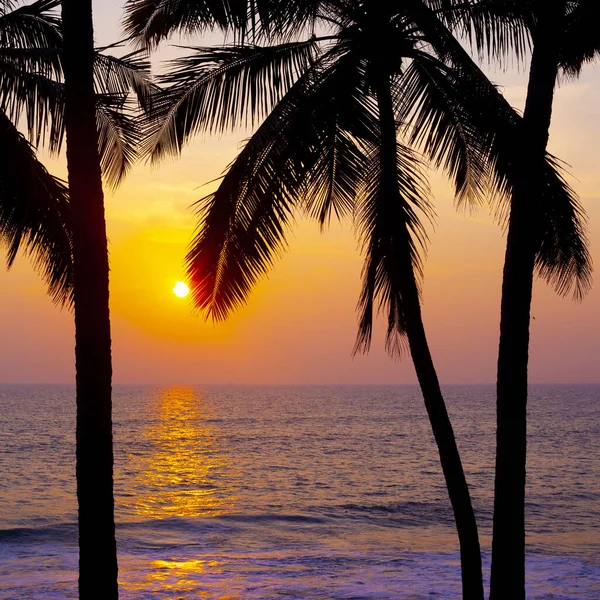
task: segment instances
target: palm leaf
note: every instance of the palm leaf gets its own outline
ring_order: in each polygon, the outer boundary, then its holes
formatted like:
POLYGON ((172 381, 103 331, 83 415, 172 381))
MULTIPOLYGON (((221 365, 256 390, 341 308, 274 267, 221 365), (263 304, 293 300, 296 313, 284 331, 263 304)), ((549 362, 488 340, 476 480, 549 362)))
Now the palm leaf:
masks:
POLYGON ((196 304, 215 319, 222 320, 234 309, 243 304, 255 283, 270 270, 275 259, 286 247, 285 238, 296 211, 308 210, 324 222, 331 211, 341 215, 352 208, 352 191, 364 175, 364 164, 359 149, 349 142, 373 136, 373 112, 367 103, 354 104, 355 99, 361 96, 355 82, 364 80, 355 58, 348 55, 347 61, 339 60, 330 65, 324 59, 298 80, 250 139, 240 154, 228 169, 217 191, 201 203, 200 218, 201 224, 187 258, 189 275, 196 304), (355 71, 354 77, 350 77, 353 64, 355 71))
POLYGON ((127 0, 125 7, 125 31, 128 36, 137 40, 143 46, 155 46, 161 41, 174 34, 201 34, 209 30, 218 28, 242 41, 249 36, 255 41, 261 37, 272 37, 287 38, 302 31, 312 31, 320 7, 327 3, 317 0, 197 0, 193 2, 186 0, 127 0))
POLYGON ((532 3, 527 0, 471 0, 466 2, 462 0, 427 0, 426 4, 436 12, 439 19, 457 36, 470 42, 480 56, 502 62, 508 58, 522 61, 531 48, 530 34, 535 21, 532 3))
POLYGON ((4 10, 0 14, 0 46, 5 47, 25 49, 38 48, 54 48, 60 45, 62 39, 60 31, 60 21, 55 9, 60 6, 60 0, 40 0, 16 8, 16 3, 5 3, 4 10))
POLYGON ((421 150, 437 168, 444 169, 454 183, 457 198, 460 202, 481 203, 489 186, 489 174, 488 153, 480 132, 475 129, 469 115, 457 100, 456 86, 460 84, 453 70, 431 56, 419 51, 397 82, 397 95, 400 99, 398 114, 399 121, 408 127, 408 138, 410 145, 421 150))
POLYGON ((61 4, 57 0, 41 0, 15 9, 15 2, 5 6, 5 11, 0 16, 0 110, 4 111, 15 124, 25 116, 28 135, 31 142, 37 145, 48 142, 52 151, 57 151, 62 138, 62 110, 58 85, 62 72, 59 53, 61 42, 60 22, 54 10, 61 4))
POLYGON ((27 69, 27 65, 18 65, 19 59, 8 60, 5 56, 0 55, 0 108, 15 124, 24 119, 29 140, 36 146, 46 143, 51 152, 58 153, 64 137, 64 100, 62 84, 50 75, 27 69))
POLYGON ((590 62, 597 58, 600 53, 600 37, 598 33, 598 24, 600 20, 600 4, 594 0, 580 0, 572 3, 566 19, 564 36, 561 42, 561 65, 563 72, 570 76, 577 76, 585 64, 590 62))
POLYGON ((219 27, 223 29, 244 29, 248 19, 248 0, 197 0, 193 2, 186 0, 128 0, 125 6, 125 31, 128 36, 139 39, 143 44, 154 45, 174 33, 195 34, 204 32, 215 27, 219 27))
POLYGON ((138 103, 139 107, 145 110, 150 110, 152 96, 157 90, 157 86, 151 81, 150 66, 146 53, 142 51, 131 52, 121 57, 117 57, 111 54, 106 54, 106 50, 112 50, 120 46, 116 44, 111 46, 96 49, 94 68, 94 80, 96 93, 100 95, 121 96, 126 97, 133 93, 138 103))
MULTIPOLYGON (((450 64, 456 77, 454 85, 446 91, 456 105, 460 106, 484 144, 488 157, 490 176, 490 192, 496 203, 496 214, 503 220, 508 219, 507 201, 519 169, 514 168, 519 156, 522 118, 510 105, 433 12, 422 4, 413 14, 422 29, 427 35, 429 44, 441 60, 450 64)), ((564 179, 554 160, 548 155, 540 176, 540 193, 531 209, 536 221, 539 234, 537 256, 539 273, 559 291, 574 289, 577 297, 589 290, 591 278, 591 258, 586 244, 585 231, 585 212, 572 192, 564 183, 564 179), (570 218, 560 225, 555 217, 560 214, 570 218), (554 258, 558 261, 552 268, 550 262, 554 258)))
POLYGON ((242 124, 254 123, 266 115, 289 89, 298 76, 306 70, 313 59, 316 48, 314 40, 304 42, 267 47, 249 46, 232 46, 215 49, 205 48, 195 48, 194 54, 173 61, 171 72, 160 81, 167 87, 153 96, 147 145, 145 150, 154 161, 167 154, 179 153, 189 137, 200 131, 223 131, 242 124))
POLYGON ((112 49, 116 46, 106 48, 100 48, 96 50, 94 69, 94 81, 97 98, 97 110, 96 115, 101 163, 103 174, 110 185, 115 188, 120 184, 138 156, 142 138, 142 128, 140 118, 136 114, 130 97, 133 93, 139 107, 147 111, 151 110, 152 96, 158 90, 149 77, 149 65, 145 53, 137 51, 119 58, 105 53, 107 49, 112 49))
POLYGON ((419 212, 431 220, 430 192, 422 171, 420 158, 406 146, 397 143, 397 187, 392 195, 384 182, 381 170, 379 144, 371 149, 370 165, 365 174, 364 192, 360 195, 361 199, 357 222, 364 253, 366 257, 363 269, 363 284, 358 306, 359 312, 359 328, 354 352, 367 352, 371 344, 374 315, 376 308, 386 313, 388 323, 386 341, 386 348, 390 354, 398 356, 404 350, 406 327, 403 294, 407 277, 421 279, 423 272, 423 257, 427 244, 427 236, 419 212))
POLYGON ((201 223, 186 259, 195 304, 217 320, 223 320, 235 308, 243 305, 250 291, 260 277, 268 272, 278 254, 286 247, 285 234, 292 222, 292 214, 299 200, 293 192, 299 183, 292 161, 296 159, 287 149, 289 139, 284 133, 306 89, 311 83, 311 74, 307 74, 296 83, 250 139, 236 159, 227 170, 217 191, 199 202, 199 219, 201 223))
POLYGON ((133 112, 126 108, 126 101, 120 96, 101 95, 97 96, 96 118, 98 134, 99 151, 103 175, 114 189, 121 183, 127 173, 131 168, 137 156, 140 139, 140 130, 136 121, 135 117, 129 115, 133 112))
POLYGON ((35 267, 43 277, 48 287, 48 291, 53 300, 60 304, 72 304, 73 277, 67 189, 63 183, 49 174, 45 168, 36 158, 32 147, 6 116, 0 112, 0 144, 3 154, 11 157, 11 161, 3 161, 0 165, 0 239, 8 252, 8 267, 12 265, 19 251, 23 251, 31 257, 35 267))
POLYGON ((593 266, 587 238, 587 216, 575 193, 562 175, 561 166, 555 158, 549 155, 544 168, 541 200, 536 206, 536 214, 540 214, 540 218, 536 220, 541 229, 540 236, 541 242, 536 258, 536 268, 539 276, 550 284, 559 295, 566 295, 573 293, 575 300, 581 300, 592 287, 592 276, 593 266))

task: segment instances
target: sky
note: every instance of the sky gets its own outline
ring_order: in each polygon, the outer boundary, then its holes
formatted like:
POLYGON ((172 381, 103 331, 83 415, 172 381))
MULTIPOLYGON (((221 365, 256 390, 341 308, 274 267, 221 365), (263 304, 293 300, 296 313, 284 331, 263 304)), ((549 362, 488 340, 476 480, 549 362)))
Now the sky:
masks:
MULTIPOLYGON (((196 223, 191 205, 208 191, 207 183, 218 177, 238 151, 248 132, 237 131, 218 137, 203 136, 188 145, 180 158, 167 160, 155 167, 140 163, 116 192, 105 190, 111 264, 111 308, 115 383, 164 384, 295 384, 414 383, 416 379, 409 357, 396 361, 385 355, 382 326, 377 329, 370 355, 352 357, 362 262, 350 222, 334 224, 323 234, 311 223, 299 221, 290 240, 290 248, 266 280, 260 281, 247 306, 234 314, 226 324, 214 325, 195 312, 187 299, 178 299, 171 291, 177 281, 185 278, 182 262, 196 223)), ((503 232, 484 208, 473 214, 455 208, 452 191, 439 173, 430 172, 437 219, 431 230, 424 285, 424 319, 440 380, 445 383, 492 383, 496 374, 501 278, 505 242, 503 232)), ((4 341, 0 346, 0 383, 68 383, 74 381, 74 331, 71 314, 54 306, 24 256, 10 272, 0 271, 0 322, 4 341)), ((542 282, 536 282, 532 312, 530 374, 531 382, 564 383, 600 382, 600 281, 581 304, 558 296, 542 282)), ((573 183, 589 215, 592 256, 600 266, 600 150, 597 141, 600 130, 600 73, 590 66, 577 82, 563 82, 557 95, 549 148, 569 165, 573 183)), ((97 43, 112 43, 121 37, 122 0, 94 0, 97 43)), ((523 107, 528 73, 514 69, 489 71, 514 107, 523 107)), ((66 177, 64 159, 43 158, 52 173, 66 177)), ((192 42, 201 46, 212 40, 197 38, 192 42)))

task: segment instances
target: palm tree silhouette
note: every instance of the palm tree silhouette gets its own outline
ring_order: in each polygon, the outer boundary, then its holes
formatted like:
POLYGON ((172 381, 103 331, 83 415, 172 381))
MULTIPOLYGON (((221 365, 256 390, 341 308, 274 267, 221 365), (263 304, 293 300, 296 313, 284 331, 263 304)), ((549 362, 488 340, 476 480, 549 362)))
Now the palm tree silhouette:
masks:
MULTIPOLYGON (((30 254, 48 285, 50 295, 56 302, 70 306, 75 302, 77 339, 78 403, 77 456, 78 492, 80 509, 81 597, 116 598, 116 555, 112 509, 112 457, 109 395, 106 403, 106 389, 110 395, 110 376, 105 363, 110 360, 110 349, 96 343, 95 335, 102 336, 102 294, 94 295, 103 282, 102 245, 99 222, 103 222, 103 212, 87 200, 94 197, 93 168, 86 170, 78 160, 87 165, 89 144, 94 144, 103 175, 110 184, 117 186, 134 161, 140 134, 129 106, 131 91, 142 106, 150 96, 151 85, 147 77, 148 65, 140 52, 134 52, 118 59, 106 52, 115 46, 92 50, 93 134, 85 128, 84 141, 73 128, 79 127, 79 96, 71 90, 71 118, 66 114, 68 101, 64 80, 70 65, 75 81, 88 83, 73 66, 72 56, 78 40, 64 48, 60 20, 55 10, 60 6, 60 0, 39 0, 29 5, 3 0, 0 4, 0 146, 11 159, 0 166, 0 236, 8 251, 8 266, 12 265, 20 249, 30 254), (67 188, 61 181, 51 176, 36 158, 34 147, 44 145, 55 155, 61 150, 66 126, 70 121, 72 142, 68 160, 75 184, 75 202, 70 202, 67 188), (25 124, 27 138, 17 130, 17 124, 25 124), (97 235, 88 238, 88 225, 97 235), (76 271, 85 273, 77 281, 76 271)), ((85 20, 79 13, 69 24, 77 29, 85 20)))
MULTIPOLYGON (((180 151, 188 137, 201 130, 221 130, 267 117, 226 172, 219 189, 200 204, 201 224, 187 259, 196 303, 216 319, 222 319, 245 301, 253 285, 272 265, 276 255, 285 248, 285 236, 296 211, 306 211, 324 224, 332 217, 354 213, 367 258, 363 275, 358 350, 369 348, 375 303, 388 313, 388 349, 398 351, 406 334, 435 434, 459 532, 465 598, 483 597, 477 532, 464 476, 424 333, 419 304, 420 252, 427 241, 417 213, 428 212, 427 196, 417 157, 408 146, 418 147, 435 165, 444 168, 454 179, 459 200, 481 200, 492 190, 500 219, 507 218, 506 201, 517 181, 515 141, 523 122, 449 31, 475 36, 478 43, 517 44, 524 40, 512 22, 481 35, 492 21, 484 10, 475 13, 469 3, 411 0, 396 8, 380 3, 267 0, 257 6, 212 2, 129 0, 127 30, 152 45, 174 32, 192 33, 214 25, 234 32, 244 43, 214 49, 196 48, 190 56, 177 60, 164 80, 167 90, 156 99, 154 129, 145 148, 153 159, 180 151), (328 34, 291 43, 294 33, 316 31, 315 22, 328 34), (399 133, 408 143, 397 142, 399 133)), ((583 213, 554 158, 544 153, 540 177, 544 181, 539 210, 536 263, 541 274, 564 290, 574 283, 581 289, 587 284, 589 259, 585 245, 583 213)))
MULTIPOLYGON (((34 263, 47 282, 50 294, 56 302, 76 307, 78 393, 77 459, 78 489, 80 512, 81 598, 116 598, 116 556, 112 510, 112 457, 109 395, 106 403, 106 390, 110 395, 110 376, 105 365, 111 354, 107 346, 95 346, 102 333, 102 319, 98 317, 103 295, 93 296, 102 285, 101 241, 88 235, 87 225, 97 234, 103 213, 88 206, 88 197, 93 197, 93 168, 87 171, 77 164, 79 151, 88 160, 85 150, 92 143, 105 177, 113 186, 119 183, 134 160, 139 133, 129 106, 131 90, 142 105, 149 96, 151 87, 146 74, 149 67, 138 52, 117 58, 105 52, 113 47, 92 50, 92 112, 93 134, 87 128, 82 148, 76 146, 81 108, 78 94, 71 91, 70 111, 64 80, 70 65, 72 78, 81 83, 90 81, 72 67, 75 42, 64 46, 60 20, 55 11, 60 5, 60 0, 39 0, 29 5, 3 0, 0 4, 0 146, 11 159, 0 166, 0 239, 8 247, 8 263, 11 267, 20 249, 32 255, 34 263), (44 145, 55 155, 62 148, 66 124, 70 123, 71 150, 68 157, 75 184, 69 191, 61 181, 51 176, 36 158, 34 147, 44 145), (27 138, 17 130, 17 124, 25 124, 27 138), (96 262, 85 258, 95 251, 96 262), (91 246, 100 242, 100 252, 91 246)), ((76 29, 86 23, 78 14, 69 24, 76 29)), ((83 51, 84 63, 89 54, 83 51)))
POLYGON ((75 325, 76 329, 77 447, 77 490, 79 506, 79 598, 118 598, 117 567, 114 514, 111 381, 112 373, 109 301, 109 268, 101 166, 96 118, 96 101, 94 85, 94 58, 92 8, 91 0, 62 0, 63 61, 65 84, 65 118, 67 141, 67 156, 73 239, 75 325))
POLYGON ((561 68, 566 76, 576 76, 585 62, 592 60, 598 50, 592 24, 600 8, 593 2, 549 2, 513 0, 482 0, 470 2, 462 11, 444 10, 436 15, 430 7, 422 7, 421 22, 424 29, 437 34, 428 36, 429 41, 473 82, 473 96, 464 99, 464 107, 474 101, 479 106, 469 109, 475 128, 486 137, 501 202, 497 209, 509 232, 504 272, 500 348, 498 367, 498 421, 491 595, 495 599, 525 597, 525 528, 524 524, 527 380, 530 305, 534 272, 552 285, 559 294, 566 295, 573 291, 576 298, 582 298, 591 285, 591 261, 586 240, 586 215, 573 191, 561 176, 559 163, 546 151, 556 77, 561 68), (438 16, 449 26, 471 41, 480 53, 499 59, 510 51, 520 59, 526 54, 531 39, 534 44, 527 103, 523 118, 519 118, 492 86, 461 45, 439 27, 438 16))
POLYGON ((580 299, 591 285, 591 262, 586 245, 583 213, 576 203, 571 203, 576 213, 555 215, 561 228, 554 243, 553 255, 566 251, 560 268, 556 269, 556 259, 544 255, 544 245, 547 241, 547 223, 539 216, 544 214, 545 163, 555 89, 559 74, 576 77, 585 64, 595 59, 600 51, 600 39, 596 31, 600 7, 594 0, 538 0, 516 1, 483 0, 473 3, 469 24, 477 34, 479 48, 500 56, 511 49, 522 56, 528 36, 532 44, 528 91, 521 127, 515 131, 515 148, 507 244, 503 279, 497 389, 497 406, 498 418, 491 586, 490 596, 492 600, 525 598, 525 516, 527 401, 530 312, 535 271, 551 283, 560 294, 567 294, 574 288, 575 297, 580 299), (485 38, 497 40, 495 49, 485 48, 485 38))
MULTIPOLYGON (((267 112, 267 107, 275 106, 228 171, 218 191, 207 200, 204 225, 188 257, 193 294, 197 303, 216 319, 224 319, 232 309, 244 302, 255 280, 270 267, 275 253, 284 245, 284 232, 295 209, 304 208, 324 225, 334 213, 340 217, 355 210, 366 256, 360 305, 361 315, 356 350, 367 350, 370 345, 375 303, 385 307, 388 317, 387 347, 393 354, 401 351, 406 335, 439 451, 459 533, 465 598, 483 598, 480 549, 475 518, 464 473, 423 326, 420 305, 421 250, 426 246, 426 235, 418 213, 429 215, 428 193, 418 157, 406 145, 398 143, 396 118, 404 95, 399 92, 411 83, 401 68, 404 59, 427 55, 419 49, 419 34, 403 12, 349 1, 344 7, 330 7, 320 16, 336 24, 335 33, 327 39, 310 38, 301 42, 267 46, 237 45, 212 50, 204 49, 178 62, 166 81, 168 89, 154 100, 156 126, 146 148, 154 159, 179 149, 186 138, 200 128, 223 129, 244 120, 246 111, 257 117, 267 112)), ((465 158, 446 156, 452 171, 465 158)), ((468 186, 479 184, 466 178, 458 183, 466 195, 468 186)), ((437 149, 434 154, 447 155, 446 151, 437 149)))

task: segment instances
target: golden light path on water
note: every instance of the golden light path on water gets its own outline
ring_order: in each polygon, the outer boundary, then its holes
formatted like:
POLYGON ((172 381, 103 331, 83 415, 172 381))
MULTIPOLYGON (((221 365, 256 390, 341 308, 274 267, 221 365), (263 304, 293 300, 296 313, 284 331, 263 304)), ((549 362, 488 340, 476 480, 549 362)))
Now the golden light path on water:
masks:
MULTIPOLYGON (((156 399, 154 413, 143 433, 143 447, 147 450, 130 455, 134 477, 131 487, 136 492, 122 499, 120 508, 140 522, 172 518, 194 519, 200 517, 214 517, 228 514, 234 509, 236 498, 235 490, 231 482, 234 470, 228 455, 220 450, 218 434, 209 422, 212 417, 209 405, 190 387, 174 387, 163 390, 156 399)), ((121 587, 129 593, 160 590, 167 595, 193 593, 195 597, 204 597, 204 593, 193 586, 200 574, 222 572, 222 566, 219 561, 198 556, 192 559, 182 560, 175 555, 165 559, 137 560, 121 573, 121 587)), ((219 596, 224 600, 229 596, 219 596)))

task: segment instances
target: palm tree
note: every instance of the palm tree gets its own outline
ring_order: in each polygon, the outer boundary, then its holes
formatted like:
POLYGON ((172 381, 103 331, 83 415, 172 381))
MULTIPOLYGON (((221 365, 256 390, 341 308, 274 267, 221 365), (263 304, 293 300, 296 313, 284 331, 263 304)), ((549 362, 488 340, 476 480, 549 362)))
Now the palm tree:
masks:
POLYGON ((127 100, 130 89, 136 94, 139 104, 146 107, 151 87, 145 75, 147 65, 136 52, 118 60, 93 49, 92 0, 61 0, 63 44, 61 55, 64 78, 64 120, 66 133, 74 272, 74 299, 76 342, 76 382, 77 428, 76 436, 79 537, 79 598, 118 598, 113 487, 112 411, 112 370, 109 301, 109 268, 102 175, 113 185, 118 184, 135 158, 138 132, 135 121, 126 114, 127 100))
MULTIPOLYGON (((19 6, 17 2, 4 2, 0 8, 0 145, 11 159, 0 167, 0 234, 8 249, 9 267, 21 248, 33 254, 35 265, 42 271, 52 296, 58 302, 78 305, 73 262, 81 251, 81 221, 88 222, 76 208, 82 206, 80 196, 71 194, 70 199, 79 198, 79 202, 70 201, 66 187, 50 175, 36 159, 33 146, 46 145, 54 154, 60 151, 68 116, 68 91, 63 84, 63 68, 67 73, 70 53, 64 48, 60 20, 54 11, 60 4, 59 0, 40 0, 29 5, 19 6), (26 125, 28 140, 15 129, 18 122, 26 125)), ((107 590, 116 588, 116 560, 113 523, 113 548, 103 540, 111 534, 101 507, 103 498, 112 500, 112 481, 108 481, 99 465, 106 467, 109 448, 103 447, 96 423, 107 426, 91 401, 86 401, 85 391, 77 396, 84 399, 82 412, 89 417, 78 421, 78 485, 82 526, 80 543, 82 550, 82 597, 111 597, 107 590), (112 558, 115 566, 113 574, 107 566, 112 558), (94 488, 90 494, 89 481, 94 488)), ((133 161, 137 132, 126 108, 130 89, 134 90, 141 102, 150 88, 143 72, 146 66, 137 54, 118 59, 100 49, 92 52, 94 134, 90 139, 101 158, 102 171, 108 180, 116 186, 133 161)), ((85 358, 78 351, 78 371, 85 381, 85 358)), ((93 346, 79 330, 77 346, 93 346)), ((84 270, 90 280, 95 277, 94 265, 88 264, 84 270)), ((94 289, 84 280, 84 299, 94 289)), ((88 365, 87 370, 95 371, 94 359, 87 356, 88 365)), ((98 369, 102 375, 102 365, 98 361, 98 369)), ((99 320, 90 327, 96 330, 99 320)), ((79 107, 70 111, 79 114, 79 107)))
MULTIPOLYGON (((247 109, 255 118, 278 104, 227 173, 217 193, 209 199, 205 224, 188 258, 196 303, 219 320, 244 301, 257 278, 270 265, 272 256, 283 243, 283 233, 294 208, 302 205, 324 224, 334 212, 340 216, 356 209, 367 255, 357 350, 366 350, 370 346, 374 304, 378 301, 388 309, 388 350, 398 352, 407 338, 438 447, 459 533, 465 598, 483 598, 480 547, 469 492, 422 322, 419 285, 421 266, 420 249, 426 245, 426 236, 416 212, 428 210, 426 187, 420 172, 420 162, 407 146, 398 143, 396 117, 402 110, 398 95, 412 80, 401 68, 405 58, 428 61, 430 57, 417 49, 421 39, 405 13, 348 1, 344 7, 330 5, 322 15, 337 26, 330 47, 318 47, 325 39, 267 46, 237 45, 214 50, 199 48, 197 54, 177 62, 174 70, 166 79, 167 91, 155 100, 156 129, 149 139, 148 150, 153 158, 180 150, 185 139, 199 128, 222 129, 243 120, 247 109), (406 42, 397 46, 394 40, 403 38, 406 42)), ((440 159, 446 156, 450 170, 461 170, 456 183, 466 196, 469 186, 477 186, 475 175, 463 176, 461 162, 440 146, 431 152, 440 159)), ((472 160, 479 164, 481 157, 474 148, 472 160)), ((235 19, 223 18, 221 27, 235 19)))
POLYGON ((545 155, 549 136, 554 90, 558 73, 561 26, 565 16, 566 2, 549 0, 540 13, 536 29, 532 32, 534 43, 527 99, 523 117, 523 130, 521 138, 521 153, 516 162, 517 177, 513 189, 503 278, 497 386, 497 438, 491 585, 490 594, 491 599, 512 598, 525 599, 525 503, 529 330, 537 240, 536 198, 538 194, 540 165, 545 155))
POLYGON ((112 374, 109 304, 109 269, 101 166, 96 123, 96 99, 94 85, 94 56, 92 10, 92 0, 62 0, 63 62, 65 85, 65 120, 67 139, 67 156, 73 239, 75 325, 76 329, 77 447, 77 490, 79 505, 79 590, 80 598, 118 598, 117 567, 114 514, 111 382, 112 374))
MULTIPOLYGON (((82 183, 93 191, 92 178, 87 184, 77 169, 77 132, 78 106, 73 107, 73 91, 65 90, 64 76, 72 66, 73 46, 64 48, 60 20, 55 12, 61 0, 39 0, 30 5, 4 0, 0 4, 0 146, 11 159, 0 164, 0 239, 8 248, 8 262, 11 266, 20 248, 33 255, 35 265, 42 272, 54 300, 70 306, 75 300, 78 350, 78 483, 81 531, 81 597, 116 597, 116 557, 112 511, 112 448, 110 444, 110 414, 98 412, 102 391, 106 391, 106 347, 96 347, 90 337, 98 331, 101 321, 86 311, 103 297, 90 297, 96 290, 87 282, 95 279, 95 265, 86 256, 88 234, 85 228, 94 212, 86 213, 86 197, 82 198, 82 183), (70 202, 66 187, 50 175, 35 156, 34 146, 46 145, 51 152, 59 153, 64 137, 65 125, 71 123, 70 139, 75 136, 68 159, 77 191, 75 203, 70 202), (83 252, 84 257, 79 284, 74 274, 73 261, 83 252), (94 380, 96 350, 105 360, 98 362, 98 379, 94 380), (19 122, 26 125, 28 141, 15 127, 19 122), (89 392, 104 375, 104 385, 89 392)), ((129 109, 130 91, 134 92, 140 104, 145 105, 151 88, 146 74, 148 66, 140 52, 117 58, 106 53, 111 47, 92 50, 93 135, 85 141, 84 148, 93 143, 104 177, 114 186, 120 182, 135 158, 138 131, 129 109)), ((97 222, 91 226, 98 233, 97 222)))
MULTIPOLYGON (((491 600, 525 599, 525 512, 528 370, 530 311, 535 270, 552 282, 559 293, 568 293, 575 282, 575 298, 581 298, 591 283, 591 262, 586 248, 584 230, 572 231, 579 240, 578 258, 561 271, 556 272, 539 251, 544 245, 545 223, 539 216, 543 212, 545 178, 544 167, 552 115, 554 93, 559 75, 577 76, 585 63, 594 60, 600 51, 600 38, 596 31, 600 7, 594 0, 481 0, 473 3, 466 28, 476 32, 479 48, 483 49, 485 39, 501 39, 494 53, 500 55, 512 47, 521 56, 528 36, 532 44, 528 91, 521 127, 515 133, 515 148, 507 245, 503 277, 497 389, 497 442, 491 585, 491 600)), ((560 252, 574 240, 563 237, 556 240, 556 251, 560 252)))
MULTIPOLYGON (((358 349, 368 349, 375 302, 388 312, 388 349, 398 350, 406 333, 436 437, 455 513, 461 546, 465 597, 482 597, 479 545, 467 488, 422 325, 418 295, 419 253, 426 241, 416 213, 427 206, 416 157, 395 137, 399 133, 454 178, 459 200, 482 199, 488 189, 494 190, 500 218, 506 215, 504 199, 510 194, 515 180, 515 139, 523 122, 448 30, 475 21, 467 2, 411 0, 399 8, 384 8, 383 3, 283 1, 260 2, 258 19, 244 22, 249 7, 211 2, 132 0, 128 3, 128 32, 153 45, 174 31, 192 33, 213 26, 236 30, 239 39, 272 41, 278 34, 285 42, 263 46, 245 43, 216 49, 196 48, 193 54, 174 63, 172 72, 164 80, 168 88, 155 104, 156 127, 146 146, 152 159, 180 151, 186 140, 198 130, 224 130, 246 120, 267 117, 229 168, 217 192, 201 204, 201 224, 188 258, 196 303, 217 319, 223 319, 246 299, 253 285, 272 265, 275 257, 285 246, 285 236, 295 210, 307 211, 324 225, 332 215, 356 214, 366 253, 358 349), (314 31, 315 19, 329 35, 293 43, 288 41, 298 31, 314 31), (392 167, 391 157, 398 153, 398 162, 392 167)), ((573 282, 585 287, 589 262, 583 236, 583 215, 555 160, 548 155, 543 162, 543 201, 539 207, 540 236, 535 259, 541 273, 565 289, 573 282)), ((521 42, 518 30, 497 28, 498 45, 521 42)))

